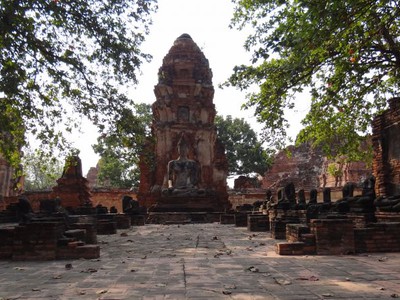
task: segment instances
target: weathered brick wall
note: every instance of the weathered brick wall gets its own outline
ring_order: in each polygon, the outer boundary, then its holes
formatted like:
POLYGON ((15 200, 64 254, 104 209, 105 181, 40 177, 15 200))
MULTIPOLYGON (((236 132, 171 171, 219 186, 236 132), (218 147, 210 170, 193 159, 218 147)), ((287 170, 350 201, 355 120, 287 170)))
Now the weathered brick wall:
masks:
POLYGON ((18 226, 15 228, 14 235, 13 251, 12 256, 13 260, 52 260, 56 259, 57 241, 65 230, 65 226, 60 223, 31 223, 33 224, 18 226))
POLYGON ((136 192, 132 191, 128 189, 106 189, 102 190, 98 189, 96 190, 92 190, 91 193, 91 198, 93 206, 97 206, 99 204, 108 208, 110 208, 113 206, 117 207, 118 212, 122 212, 122 198, 126 195, 132 197, 133 199, 137 199, 136 196, 136 192))
POLYGON ((323 156, 321 151, 316 148, 312 148, 307 144, 303 144, 297 147, 293 146, 289 146, 287 150, 291 153, 288 155, 287 151, 281 151, 275 156, 273 164, 269 170, 264 175, 262 182, 262 188, 276 190, 290 182, 294 183, 296 189, 303 189, 308 190, 319 187, 319 174, 321 173, 323 161, 323 156))
POLYGON ((315 219, 310 221, 310 225, 311 233, 315 235, 316 247, 316 253, 320 255, 335 255, 348 254, 355 253, 355 248, 354 235, 353 224, 352 220, 344 219, 315 219))
MULTIPOLYGON (((368 223, 368 227, 356 227, 354 218, 349 219, 317 219, 311 220, 310 227, 304 224, 286 224, 286 238, 287 242, 280 242, 276 244, 276 252, 281 255, 304 255, 308 254, 329 255, 336 255, 358 253, 400 252, 400 222, 388 222, 368 223)), ((393 215, 393 219, 396 218, 400 219, 400 214, 393 215)))
POLYGON ((265 191, 257 189, 259 190, 252 192, 253 191, 243 192, 237 192, 233 191, 229 192, 229 200, 231 204, 233 209, 244 204, 252 204, 257 201, 264 201, 265 199, 265 191))
MULTIPOLYGON (((117 207, 118 212, 122 212, 122 197, 125 195, 131 196, 134 199, 136 199, 136 193, 130 190, 120 189, 107 189, 101 190, 97 189, 91 191, 91 199, 93 206, 101 205, 106 207, 109 209, 113 206, 117 207)), ((38 192, 27 192, 23 194, 26 196, 31 204, 32 208, 35 212, 39 211, 40 204, 40 200, 53 199, 52 191, 42 191, 38 192)), ((4 206, 5 208, 8 204, 17 202, 17 197, 8 197, 3 199, 4 201, 4 206)))
POLYGON ((360 253, 367 252, 396 252, 400 251, 400 222, 392 222, 388 223, 378 223, 372 224, 367 228, 360 228, 354 230, 355 236, 355 242, 356 252, 360 253))
POLYGON ((14 235, 14 228, 0 228, 0 236, 1 240, 0 247, 0 259, 10 259, 12 256, 13 251, 14 235))
POLYGON ((336 178, 328 173, 328 166, 335 162, 327 159, 319 148, 312 148, 309 144, 305 143, 298 146, 290 146, 285 150, 280 151, 275 157, 273 164, 269 170, 263 176, 261 188, 276 190, 290 182, 295 184, 296 190, 303 189, 307 191, 314 188, 335 187, 339 188, 343 186, 348 182, 362 183, 372 171, 363 161, 337 164, 342 170, 342 177, 336 178))
MULTIPOLYGON (((25 192, 23 195, 27 197, 31 205, 34 212, 38 212, 40 208, 40 201, 43 200, 47 200, 52 199, 53 195, 52 196, 52 191, 48 190, 46 191, 41 191, 29 192, 25 192)), ((14 197, 9 199, 10 202, 18 202, 18 197, 14 197)))
POLYGON ((81 230, 83 234, 82 240, 78 240, 72 239, 65 241, 65 245, 61 245, 59 242, 66 239, 63 235, 67 236, 66 225, 62 222, 36 222, 25 225, 22 225, 0 229, 0 239, 3 243, 0 243, 0 259, 25 260, 44 260, 67 259, 74 259, 83 258, 92 259, 100 257, 100 247, 97 245, 84 245, 85 230, 81 230))
POLYGON ((376 192, 378 196, 391 196, 400 193, 400 98, 394 98, 389 101, 389 109, 376 117, 374 119, 372 123, 372 139, 374 155, 373 164, 373 171, 376 178, 376 192))
POLYGON ((270 227, 270 225, 269 216, 264 214, 250 214, 246 217, 248 217, 247 224, 247 229, 250 231, 257 231, 255 232, 262 231, 269 231, 270 227))
POLYGON ((289 242, 297 242, 302 241, 300 237, 304 234, 309 234, 310 232, 310 228, 305 224, 287 224, 286 227, 286 240, 289 242))

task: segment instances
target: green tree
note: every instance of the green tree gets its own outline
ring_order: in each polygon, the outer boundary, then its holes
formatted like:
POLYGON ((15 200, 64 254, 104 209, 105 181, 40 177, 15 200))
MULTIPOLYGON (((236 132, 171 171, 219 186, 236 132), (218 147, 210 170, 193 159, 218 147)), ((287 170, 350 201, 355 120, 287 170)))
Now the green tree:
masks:
POLYGON ((45 155, 39 151, 35 151, 31 149, 26 149, 26 152, 23 157, 23 171, 25 178, 24 184, 24 188, 26 191, 49 190, 57 184, 56 180, 61 177, 64 167, 62 162, 54 158, 49 157, 45 155))
POLYGON ((278 144, 285 140, 287 120, 284 115, 285 109, 293 109, 295 104, 299 106, 306 105, 295 101, 305 101, 295 96, 300 92, 310 91, 310 109, 303 121, 304 128, 297 138, 298 142, 312 141, 314 145, 321 145, 327 153, 334 156, 347 155, 350 160, 360 158, 360 145, 369 129, 373 115, 384 108, 389 97, 398 96, 400 81, 400 6, 398 1, 382 0, 339 1, 335 0, 328 1, 234 0, 236 6, 231 25, 242 29, 249 25, 253 28, 245 43, 245 48, 254 54, 250 65, 237 66, 227 83, 242 89, 247 89, 254 84, 260 89, 248 95, 248 100, 244 107, 255 107, 255 113, 259 122, 265 123, 264 136, 272 143, 278 144))
POLYGON ((32 135, 43 142, 41 148, 50 150, 60 144, 62 148, 69 145, 60 133, 64 130, 70 131, 79 126, 78 120, 85 116, 102 130, 111 122, 120 118, 131 101, 119 93, 119 85, 137 83, 137 70, 143 62, 151 59, 150 55, 141 52, 139 47, 148 33, 148 26, 151 22, 150 15, 157 9, 156 0, 139 0, 135 1, 123 0, 70 0, 66 1, 50 0, 0 0, 0 153, 14 165, 18 165, 20 147, 26 144, 26 135, 32 135))
POLYGON ((335 163, 330 163, 327 168, 327 173, 335 178, 335 187, 339 186, 338 185, 339 178, 343 176, 343 162, 333 162, 335 163))
POLYGON ((105 155, 100 158, 98 165, 99 169, 97 187, 125 188, 131 188, 137 185, 139 178, 135 168, 130 165, 125 161, 113 155, 105 155))
POLYGON ((221 116, 216 116, 215 120, 215 124, 217 128, 218 137, 225 146, 227 159, 229 166, 228 172, 233 175, 257 173, 263 175, 267 169, 271 162, 270 156, 268 152, 264 150, 260 141, 258 141, 257 135, 247 122, 243 119, 233 118, 229 115, 225 118, 221 116))
POLYGON ((119 188, 130 188, 138 185, 139 179, 139 170, 138 168, 139 156, 143 149, 145 143, 150 135, 150 128, 152 117, 152 113, 150 104, 133 104, 134 110, 124 109, 122 117, 109 127, 107 132, 98 138, 98 143, 93 146, 94 151, 100 155, 99 168, 99 172, 98 177, 100 186, 114 187, 119 188))

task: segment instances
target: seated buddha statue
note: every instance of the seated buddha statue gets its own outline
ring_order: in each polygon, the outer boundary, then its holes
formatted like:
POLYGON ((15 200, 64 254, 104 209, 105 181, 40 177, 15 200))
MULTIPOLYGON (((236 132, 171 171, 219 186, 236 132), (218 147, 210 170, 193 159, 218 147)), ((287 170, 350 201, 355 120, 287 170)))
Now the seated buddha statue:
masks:
POLYGON ((179 156, 177 159, 169 161, 167 170, 168 186, 168 194, 177 195, 190 195, 195 194, 199 192, 198 186, 199 180, 199 173, 200 171, 199 164, 195 161, 188 158, 188 144, 183 133, 178 143, 178 152, 179 156))

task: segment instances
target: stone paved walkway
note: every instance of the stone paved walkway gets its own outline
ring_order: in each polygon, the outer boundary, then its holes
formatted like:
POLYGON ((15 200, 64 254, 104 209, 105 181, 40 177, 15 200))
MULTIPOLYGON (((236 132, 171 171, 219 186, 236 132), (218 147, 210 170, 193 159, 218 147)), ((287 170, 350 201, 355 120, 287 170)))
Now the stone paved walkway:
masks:
POLYGON ((400 253, 384 253, 364 255, 334 256, 277 256, 274 251, 275 240, 269 239, 269 233, 252 233, 243 228, 214 223, 210 224, 166 225, 149 225, 118 231, 117 235, 97 236, 101 247, 101 258, 97 260, 86 260, 35 262, 0 261, 0 299, 189 299, 387 299, 400 298, 400 253), (73 268, 66 268, 67 264, 71 264, 73 268))

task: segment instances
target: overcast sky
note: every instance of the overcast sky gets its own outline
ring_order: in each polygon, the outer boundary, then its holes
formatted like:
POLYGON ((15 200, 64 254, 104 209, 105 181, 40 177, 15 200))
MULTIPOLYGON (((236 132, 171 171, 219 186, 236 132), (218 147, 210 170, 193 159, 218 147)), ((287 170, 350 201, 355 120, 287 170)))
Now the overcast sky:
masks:
MULTIPOLYGON (((257 130, 262 126, 256 124, 252 111, 241 110, 241 106, 245 101, 245 93, 233 88, 218 89, 218 85, 226 80, 232 72, 234 66, 240 64, 249 64, 251 55, 244 50, 243 45, 246 37, 246 33, 229 28, 230 20, 233 14, 233 5, 230 0, 159 0, 159 10, 153 17, 153 24, 150 29, 150 33, 142 47, 143 52, 151 54, 153 58, 151 63, 142 65, 142 74, 139 78, 139 84, 135 87, 129 87, 129 95, 137 102, 153 103, 155 99, 153 89, 157 82, 157 74, 163 58, 168 52, 176 38, 185 33, 189 34, 208 59, 213 73, 213 82, 215 90, 214 103, 218 114, 244 118, 257 130)), ((92 130, 81 136, 75 146, 81 150, 81 156, 83 167, 83 173, 86 174, 89 168, 96 165, 98 158, 93 151, 91 145, 96 143, 96 131, 92 130)), ((300 127, 295 125, 295 132, 300 127)))

